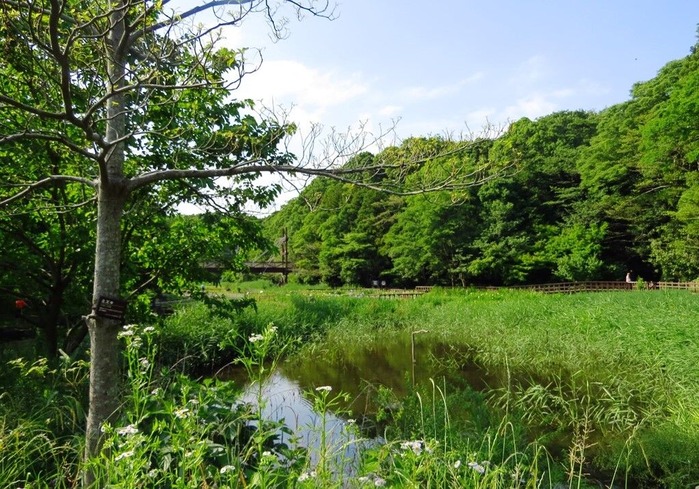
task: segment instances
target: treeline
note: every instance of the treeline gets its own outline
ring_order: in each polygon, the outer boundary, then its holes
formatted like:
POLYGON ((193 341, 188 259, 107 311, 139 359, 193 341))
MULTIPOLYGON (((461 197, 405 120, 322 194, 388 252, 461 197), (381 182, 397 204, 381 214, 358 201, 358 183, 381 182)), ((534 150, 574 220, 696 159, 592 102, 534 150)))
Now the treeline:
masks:
POLYGON ((298 271, 295 278, 304 283, 371 285, 373 280, 386 280, 390 285, 441 284, 449 285, 486 284, 499 285, 577 280, 623 280, 627 272, 646 280, 692 280, 699 275, 699 54, 698 43, 687 57, 666 64, 653 79, 633 85, 630 99, 601 111, 560 111, 533 121, 525 118, 513 123, 499 138, 474 140, 463 148, 439 138, 413 138, 377 154, 359 154, 349 164, 369 165, 377 159, 423 156, 443 154, 404 177, 429 180, 446 165, 461 165, 467 172, 488 166, 508 169, 505 175, 469 189, 401 197, 324 179, 316 179, 297 197, 265 221, 265 230, 271 239, 288 232, 288 254, 298 271))

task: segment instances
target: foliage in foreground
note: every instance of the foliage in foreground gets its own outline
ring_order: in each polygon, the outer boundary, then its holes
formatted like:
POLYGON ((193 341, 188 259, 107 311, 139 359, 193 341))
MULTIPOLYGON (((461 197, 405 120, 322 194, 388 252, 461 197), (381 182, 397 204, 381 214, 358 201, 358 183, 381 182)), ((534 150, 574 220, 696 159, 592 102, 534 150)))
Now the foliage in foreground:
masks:
MULTIPOLYGON (((221 348, 236 348, 256 387, 257 403, 243 404, 238 384, 216 380, 195 381, 172 370, 155 367, 154 339, 160 345, 165 332, 130 328, 121 333, 127 345, 128 380, 121 418, 105 430, 107 448, 90 466, 116 487, 353 487, 553 487, 558 483, 581 488, 591 476, 625 487, 686 487, 695 482, 697 444, 694 376, 696 369, 688 350, 695 341, 688 321, 697 314, 696 296, 648 292, 568 296, 540 296, 528 293, 468 293, 434 292, 418 300, 402 302, 343 297, 271 297, 269 290, 259 304, 258 323, 241 321, 230 340, 221 337, 221 348), (325 313, 330 320, 323 332, 325 339, 306 350, 330 358, 353 354, 377 341, 385 343, 420 326, 442 341, 471 347, 460 350, 491 370, 509 364, 503 385, 486 395, 441 382, 413 390, 404 399, 389 398, 381 444, 370 443, 354 430, 339 442, 328 437, 323 443, 325 465, 314 453, 294 444, 296 436, 274 420, 265 420, 260 405, 263 383, 275 358, 285 350, 295 322, 312 325, 325 313), (355 464, 342 458, 348 445, 362 447, 362 460, 355 464), (281 320, 279 326, 260 325, 275 315, 281 320), (333 464, 350 463, 346 473, 333 464), (474 408, 465 415, 462 408, 470 403, 474 408)), ((14 368, 23 382, 7 386, 2 398, 2 487, 77 487, 80 470, 82 412, 78 394, 85 366, 66 364, 59 367, 16 361, 14 368)), ((341 400, 329 386, 305 394, 323 416, 338 412, 341 400)), ((200 333, 214 323, 195 314, 200 333)))
MULTIPOLYGON (((348 444, 367 446, 354 425, 348 422, 344 439, 325 437, 326 417, 330 410, 339 412, 343 395, 332 393, 332 386, 321 386, 306 394, 319 414, 320 423, 313 429, 320 429, 319 445, 312 456, 281 423, 263 419, 261 389, 255 403, 241 403, 240 391, 234 383, 209 379, 199 383, 168 370, 158 370, 153 363, 155 350, 152 327, 141 329, 131 326, 120 333, 125 342, 128 378, 121 417, 116 423, 102 427, 106 442, 100 456, 88 461, 89 467, 102 483, 111 487, 375 487, 421 487, 425 484, 437 487, 499 487, 514 474, 527 474, 526 487, 536 487, 538 474, 536 453, 531 457, 522 453, 511 454, 505 459, 493 449, 504 445, 491 440, 467 450, 454 450, 446 436, 438 440, 424 430, 414 432, 415 437, 407 441, 394 441, 365 448, 360 464, 342 458, 348 444)), ((48 411, 37 403, 22 415, 8 404, 3 405, 2 458, 2 487, 77 487, 83 466, 80 457, 83 447, 80 434, 63 434, 41 425, 41 418, 48 411)), ((243 363, 254 384, 260 387, 271 372, 267 362, 278 348, 276 327, 270 326, 248 338, 243 363)), ((65 365, 55 369, 45 369, 42 360, 32 365, 17 360, 14 364, 35 388, 86 370, 83 365, 65 365)), ((73 406, 67 403, 55 409, 64 415, 73 411, 73 406)), ((82 421, 76 418, 71 426, 75 429, 82 421)), ((38 402, 42 395, 28 391, 38 402)), ((506 436, 506 429, 493 436, 506 436)))

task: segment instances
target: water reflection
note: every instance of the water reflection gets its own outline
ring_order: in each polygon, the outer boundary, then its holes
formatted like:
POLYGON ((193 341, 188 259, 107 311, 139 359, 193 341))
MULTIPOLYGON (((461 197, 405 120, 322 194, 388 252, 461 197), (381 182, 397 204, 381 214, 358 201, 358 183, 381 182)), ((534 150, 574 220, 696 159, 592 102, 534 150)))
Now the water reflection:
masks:
MULTIPOLYGON (((342 418, 331 412, 319 413, 314 410, 312 402, 308 398, 308 392, 297 382, 286 377, 279 369, 261 384, 254 383, 247 386, 242 397, 243 401, 257 406, 258 399, 263 399, 262 417, 266 420, 281 422, 293 431, 293 436, 283 432, 279 432, 279 441, 293 448, 300 447, 307 448, 312 467, 318 463, 323 441, 327 452, 327 459, 331 467, 342 468, 343 473, 352 474, 358 466, 361 448, 372 442, 360 437, 353 421, 348 418, 342 418)), ((229 376, 236 376, 231 371, 229 376)))
POLYGON ((489 372, 473 362, 468 351, 446 344, 431 341, 427 339, 411 344, 410 337, 405 337, 373 345, 371 349, 354 351, 350 354, 337 353, 331 361, 320 358, 297 358, 281 366, 284 376, 307 388, 320 385, 330 385, 338 391, 349 393, 352 401, 348 407, 356 416, 371 416, 377 412, 376 393, 381 386, 389 389, 397 399, 403 399, 414 386, 429 386, 432 380, 440 384, 445 380, 456 389, 467 388, 479 391, 503 384, 502 372, 489 372))
MULTIPOLYGON (((323 415, 325 423, 325 439, 333 451, 332 465, 343 468, 345 473, 352 472, 357 467, 361 449, 368 443, 377 443, 376 432, 362 424, 364 439, 353 423, 348 423, 349 416, 331 412, 319 413, 313 409, 312 398, 318 386, 332 386, 331 396, 340 392, 349 394, 350 402, 341 406, 343 410, 364 421, 371 419, 378 409, 376 392, 381 386, 390 389, 398 400, 403 398, 414 385, 427 385, 433 378, 440 386, 444 381, 455 388, 466 387, 480 390, 501 382, 497 375, 488 373, 470 361, 468 353, 448 345, 429 341, 413 342, 410 337, 375 345, 370 349, 343 355, 341 351, 333 359, 301 357, 280 365, 262 385, 254 383, 245 389, 243 401, 256 404, 258 398, 264 399, 263 418, 282 422, 293 431, 294 435, 280 433, 281 441, 292 447, 300 446, 308 449, 313 465, 318 461, 322 435, 323 415)), ((241 368, 224 371, 222 377, 245 383, 244 373, 241 368)))

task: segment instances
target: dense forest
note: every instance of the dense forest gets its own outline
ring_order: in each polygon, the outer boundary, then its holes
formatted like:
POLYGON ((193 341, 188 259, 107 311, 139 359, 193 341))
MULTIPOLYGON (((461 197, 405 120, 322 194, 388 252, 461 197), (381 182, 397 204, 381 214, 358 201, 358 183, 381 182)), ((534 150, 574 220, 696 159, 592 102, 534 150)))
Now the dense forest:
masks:
POLYGON ((296 198, 265 220, 266 233, 273 241, 288 232, 288 253, 300 282, 339 285, 370 285, 378 279, 396 287, 420 284, 466 285, 504 285, 556 281, 623 280, 627 272, 643 280, 692 280, 699 276, 699 42, 686 57, 666 64, 653 79, 633 85, 629 100, 596 112, 581 110, 556 112, 533 121, 526 118, 513 122, 499 138, 474 140, 461 147, 436 137, 413 138, 375 155, 362 153, 347 164, 364 165, 389 155, 444 155, 412 172, 407 178, 427 179, 447 161, 473 171, 490 167, 510 169, 504 175, 472 188, 402 197, 325 179, 316 179, 296 198))
MULTIPOLYGON (((191 216, 177 215, 177 196, 197 195, 197 189, 174 182, 142 192, 124 209, 121 294, 129 300, 129 320, 140 321, 156 294, 181 294, 212 278, 200 266, 210 261, 238 271, 246 259, 274 259, 274 243, 288 233, 288 257, 296 269, 292 279, 305 284, 370 285, 378 279, 392 286, 428 285, 502 285, 578 280, 623 280, 628 271, 645 280, 693 280, 699 276, 699 105, 699 43, 687 57, 666 64, 653 79, 635 85, 628 100, 597 113, 585 110, 556 112, 536 120, 522 119, 513 123, 497 138, 475 139, 464 144, 433 137, 412 138, 375 154, 359 153, 346 164, 358 167, 405 161, 406 167, 371 175, 375 184, 409 178, 412 189, 443 179, 444 173, 460 167, 460 174, 495 172, 497 177, 464 189, 402 196, 324 178, 316 178, 296 198, 262 222, 245 214, 242 204, 228 209, 228 215, 213 213, 191 216)), ((0 318, 11 319, 16 299, 28 302, 25 321, 45 332, 49 353, 72 348, 64 331, 75 325, 77 342, 86 332, 81 316, 88 309, 95 245, 93 194, 82 186, 61 182, 35 190, 35 200, 22 199, 0 212, 0 298, 3 305, 0 318)), ((41 180, 53 168, 76 168, 80 162, 73 154, 36 141, 29 151, 7 144, 0 153, 0 182, 41 180)), ((247 179, 239 187, 237 200, 269 204, 279 192, 275 186, 257 187, 247 179)))

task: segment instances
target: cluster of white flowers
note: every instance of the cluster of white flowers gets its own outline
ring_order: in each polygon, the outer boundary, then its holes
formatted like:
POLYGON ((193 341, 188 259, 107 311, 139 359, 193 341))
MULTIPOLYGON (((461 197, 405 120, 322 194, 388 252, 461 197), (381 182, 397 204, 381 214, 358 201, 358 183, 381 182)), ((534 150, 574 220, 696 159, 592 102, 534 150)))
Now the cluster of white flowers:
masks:
POLYGON ((144 328, 143 332, 146 333, 150 333, 155 331, 155 327, 151 326, 148 326, 144 328))
POLYGON ((260 334, 253 334, 255 335, 251 335, 248 339, 250 343, 255 343, 259 341, 261 341, 265 338, 260 334))
POLYGON ((304 472, 300 475, 299 476, 297 480, 299 482, 303 482, 316 477, 316 475, 317 475, 315 471, 310 471, 308 472, 304 472))
POLYGON ((376 475, 372 475, 368 476, 363 476, 358 478, 358 481, 362 484, 366 483, 371 481, 375 487, 382 487, 386 485, 386 480, 376 475))
POLYGON ((133 336, 136 334, 136 330, 135 332, 136 325, 134 324, 123 325, 123 329, 122 331, 118 333, 117 337, 120 338, 128 337, 133 336))
POLYGON ((134 455, 134 451, 133 450, 129 450, 129 451, 124 452, 116 456, 114 460, 117 461, 122 460, 122 459, 131 457, 134 455))
POLYGON ((181 419, 187 417, 187 416, 190 411, 188 408, 180 408, 182 409, 175 410, 174 413, 176 417, 181 419))
POLYGON ((260 464, 263 465, 273 465, 278 460, 276 455, 270 451, 264 451, 261 453, 260 464))
POLYGON ((402 442, 400 446, 403 451, 411 450, 416 455, 420 455, 425 447, 424 441, 419 440, 411 441, 402 442))
POLYGON ((132 424, 125 427, 121 428, 117 430, 117 433, 122 436, 126 436, 135 434, 139 432, 138 428, 132 424))
POLYGON ((144 358, 140 358, 139 361, 140 364, 143 369, 148 369, 150 366, 151 365, 149 360, 147 358, 143 357, 144 358))
POLYGON ((469 462, 467 466, 474 470, 480 474, 484 474, 486 470, 486 468, 482 465, 476 462, 469 462))
POLYGON ((315 390, 319 392, 328 392, 332 391, 332 386, 326 385, 327 386, 322 386, 316 387, 316 389, 315 390))
POLYGON ((220 468, 220 474, 223 474, 234 471, 235 469, 235 467, 231 465, 226 465, 220 468))

